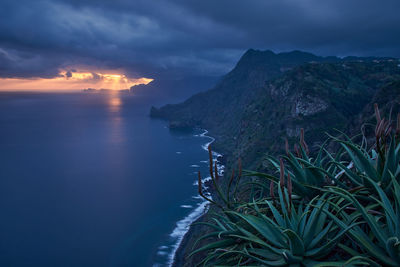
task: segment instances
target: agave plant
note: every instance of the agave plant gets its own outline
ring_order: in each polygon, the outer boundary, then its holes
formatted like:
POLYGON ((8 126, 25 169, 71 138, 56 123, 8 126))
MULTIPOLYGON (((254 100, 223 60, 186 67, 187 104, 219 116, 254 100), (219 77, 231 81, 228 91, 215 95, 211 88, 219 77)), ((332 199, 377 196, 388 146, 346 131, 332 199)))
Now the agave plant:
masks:
MULTIPOLYGON (((286 156, 282 157, 289 166, 284 172, 293 176, 293 191, 303 198, 311 198, 320 194, 324 186, 331 185, 335 185, 348 190, 360 187, 365 187, 374 190, 374 188, 365 177, 367 176, 382 187, 386 193, 391 194, 390 190, 392 174, 398 182, 400 178, 400 113, 397 117, 397 124, 395 132, 391 137, 392 131, 391 121, 381 117, 378 107, 375 103, 375 113, 377 123, 375 127, 375 142, 372 148, 368 149, 365 144, 358 145, 352 141, 352 139, 340 132, 346 139, 341 139, 329 135, 330 138, 321 146, 319 151, 315 158, 310 157, 308 147, 304 139, 304 130, 301 129, 299 146, 295 145, 293 154, 289 149, 288 143, 286 140, 286 156), (341 147, 334 156, 323 147, 329 140, 338 143, 341 147)), ((247 172, 246 176, 254 176, 268 179, 275 182, 279 180, 279 177, 268 174, 256 172, 247 172)), ((275 157, 267 156, 267 162, 271 163, 278 171, 281 171, 282 165, 275 157)))
MULTIPOLYGON (((371 180, 368 182, 375 187, 376 192, 378 192, 379 197, 371 196, 371 202, 367 206, 362 204, 355 196, 347 191, 340 188, 334 187, 329 188, 329 191, 341 197, 346 201, 345 208, 336 206, 340 218, 336 216, 330 216, 334 221, 344 229, 347 229, 349 222, 362 218, 367 227, 356 226, 347 233, 357 244, 361 248, 361 252, 376 262, 388 266, 400 266, 400 185, 392 175, 393 201, 390 201, 388 196, 378 183, 371 180), (346 212, 346 208, 355 208, 356 212, 350 213, 346 212)), ((360 252, 342 244, 341 247, 349 253, 353 255, 360 255, 360 252)))
POLYGON ((375 143, 370 151, 365 147, 356 144, 349 140, 343 140, 333 137, 333 140, 340 144, 346 152, 342 156, 348 157, 348 162, 345 161, 333 160, 332 163, 340 168, 347 179, 352 183, 354 187, 365 187, 369 189, 372 194, 379 194, 375 189, 376 182, 391 199, 392 192, 392 177, 399 183, 400 175, 400 113, 397 118, 397 125, 395 133, 391 137, 392 129, 390 124, 390 120, 381 119, 378 107, 375 104, 375 109, 377 124, 375 128, 375 143))
MULTIPOLYGON (((351 224, 342 229, 335 224, 328 216, 330 206, 325 195, 313 199, 308 203, 301 202, 296 208, 290 197, 289 192, 279 181, 278 186, 278 196, 276 200, 266 200, 249 203, 235 211, 229 210, 224 211, 225 216, 218 216, 215 220, 215 224, 209 224, 215 231, 200 238, 202 239, 213 237, 217 240, 192 252, 192 255, 204 251, 208 251, 208 255, 200 264, 213 266, 218 265, 250 265, 277 266, 343 266, 344 261, 326 261, 328 255, 330 255, 346 232, 358 223, 351 224)), ((347 264, 365 264, 365 259, 360 257, 351 260, 347 264)))
MULTIPOLYGON (((338 168, 329 163, 334 160, 333 156, 324 148, 328 140, 322 144, 315 158, 309 157, 309 150, 304 138, 304 130, 301 128, 300 141, 300 145, 295 144, 293 154, 289 149, 288 142, 286 139, 286 156, 284 156, 279 160, 271 156, 266 157, 267 162, 271 163, 274 168, 280 173, 280 176, 285 175, 285 176, 290 175, 293 181, 293 190, 299 197, 309 199, 321 194, 321 189, 326 185, 336 184, 337 182, 342 183, 335 178, 335 174, 338 168), (283 164, 283 160, 287 163, 287 167, 283 164)), ((246 172, 246 176, 252 176, 269 179, 272 182, 277 182, 283 178, 272 175, 258 172, 246 172)))
POLYGON ((352 164, 353 169, 348 168, 344 163, 337 161, 332 162, 335 164, 345 173, 347 178, 356 186, 364 186, 374 191, 375 187, 370 182, 371 180, 379 185, 385 192, 390 194, 392 183, 392 176, 399 182, 400 174, 400 167, 399 163, 400 159, 400 144, 396 144, 394 136, 387 148, 378 153, 374 149, 369 153, 361 147, 349 141, 345 141, 336 139, 343 147, 346 151, 349 158, 352 164))

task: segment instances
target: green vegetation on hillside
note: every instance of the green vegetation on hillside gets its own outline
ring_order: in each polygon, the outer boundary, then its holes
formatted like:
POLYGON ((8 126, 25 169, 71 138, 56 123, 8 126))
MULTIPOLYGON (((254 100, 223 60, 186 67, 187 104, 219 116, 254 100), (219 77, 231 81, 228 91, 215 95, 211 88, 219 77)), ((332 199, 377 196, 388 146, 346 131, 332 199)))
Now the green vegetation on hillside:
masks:
MULTIPOLYGON (((400 98, 400 87, 392 86, 392 91, 387 94, 379 93, 388 89, 390 84, 400 81, 399 61, 392 59, 351 58, 321 57, 298 51, 276 54, 270 51, 258 51, 250 49, 244 54, 235 67, 211 90, 195 95, 182 103, 174 105, 167 105, 158 109, 152 108, 151 116, 169 119, 171 128, 188 127, 198 127, 207 129, 216 140, 213 146, 216 151, 228 156, 227 167, 232 166, 236 158, 242 158, 244 165, 256 169, 260 168, 262 155, 268 152, 275 155, 284 152, 280 144, 286 138, 292 146, 302 127, 305 131, 311 151, 315 152, 323 141, 321 138, 326 131, 333 133, 332 129, 344 130, 352 123, 359 127, 360 123, 354 123, 365 108, 371 106, 371 101, 375 95, 390 95, 393 99, 400 98)), ((377 99, 374 101, 383 106, 388 102, 377 99)))

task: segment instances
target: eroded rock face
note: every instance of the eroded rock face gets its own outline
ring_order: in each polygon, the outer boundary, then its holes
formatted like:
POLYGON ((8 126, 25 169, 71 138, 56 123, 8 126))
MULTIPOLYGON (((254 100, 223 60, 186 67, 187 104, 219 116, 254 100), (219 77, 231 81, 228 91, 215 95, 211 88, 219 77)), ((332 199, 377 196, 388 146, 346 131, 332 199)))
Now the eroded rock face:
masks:
POLYGON ((272 97, 276 99, 287 96, 289 93, 289 92, 293 86, 293 81, 289 80, 290 81, 286 81, 280 86, 275 86, 275 85, 270 83, 268 88, 272 97))
POLYGON ((297 117, 301 115, 304 116, 309 116, 324 111, 328 108, 328 103, 321 99, 317 97, 309 96, 300 96, 299 98, 293 101, 294 103, 292 110, 292 117, 297 117))

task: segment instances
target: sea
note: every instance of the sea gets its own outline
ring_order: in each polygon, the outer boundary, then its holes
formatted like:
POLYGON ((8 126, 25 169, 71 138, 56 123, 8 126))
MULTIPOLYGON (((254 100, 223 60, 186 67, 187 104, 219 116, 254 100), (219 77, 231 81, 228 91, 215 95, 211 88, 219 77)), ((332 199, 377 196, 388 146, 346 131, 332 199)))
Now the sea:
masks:
POLYGON ((184 131, 170 130, 166 121, 150 118, 149 111, 152 105, 157 106, 179 100, 132 95, 128 93, 65 93, 1 92, 0 97, 0 266, 171 266, 173 256, 189 225, 201 215, 207 207, 206 202, 198 196, 196 183, 198 170, 207 177, 208 167, 206 145, 213 140, 202 130, 184 131))

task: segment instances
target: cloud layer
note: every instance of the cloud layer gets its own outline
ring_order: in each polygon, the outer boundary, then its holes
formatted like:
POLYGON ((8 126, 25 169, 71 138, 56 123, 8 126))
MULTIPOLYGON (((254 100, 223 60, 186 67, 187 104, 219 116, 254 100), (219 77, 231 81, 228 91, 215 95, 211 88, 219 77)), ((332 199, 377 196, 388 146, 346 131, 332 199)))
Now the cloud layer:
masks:
POLYGON ((95 1, 83 0, 1 0, 0 5, 0 77, 38 77, 47 78, 59 75, 59 69, 83 66, 110 69, 124 69, 129 77, 157 77, 165 75, 173 76, 198 74, 207 75, 221 75, 230 69, 247 48, 270 49, 277 51, 285 51, 295 49, 307 50, 322 55, 354 55, 393 56, 400 57, 400 1, 396 0, 267 0, 230 0, 208 1, 186 0, 99 0, 95 1))

